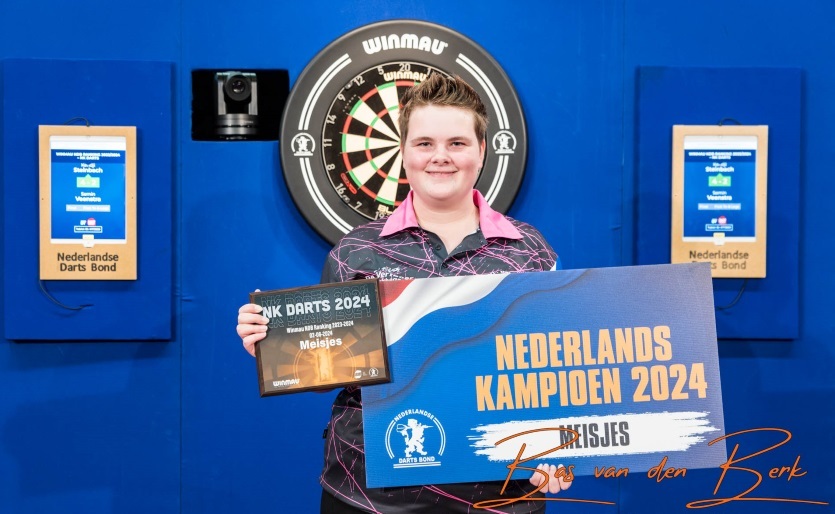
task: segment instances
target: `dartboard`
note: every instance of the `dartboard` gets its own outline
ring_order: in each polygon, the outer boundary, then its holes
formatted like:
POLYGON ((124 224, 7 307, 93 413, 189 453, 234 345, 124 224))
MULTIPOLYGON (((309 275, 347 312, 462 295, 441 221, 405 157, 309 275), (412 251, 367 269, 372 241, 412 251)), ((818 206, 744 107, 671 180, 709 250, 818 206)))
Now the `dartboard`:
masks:
POLYGON ((364 26, 338 38, 311 60, 294 85, 283 114, 280 135, 281 168, 289 191, 300 212, 316 231, 332 244, 356 226, 391 214, 409 193, 409 185, 402 167, 398 122, 400 98, 404 91, 434 73, 460 76, 478 92, 488 110, 489 122, 484 165, 476 185, 492 208, 505 213, 518 192, 524 172, 527 144, 523 113, 514 89, 507 76, 492 57, 473 41, 446 27, 422 21, 392 20, 364 26))

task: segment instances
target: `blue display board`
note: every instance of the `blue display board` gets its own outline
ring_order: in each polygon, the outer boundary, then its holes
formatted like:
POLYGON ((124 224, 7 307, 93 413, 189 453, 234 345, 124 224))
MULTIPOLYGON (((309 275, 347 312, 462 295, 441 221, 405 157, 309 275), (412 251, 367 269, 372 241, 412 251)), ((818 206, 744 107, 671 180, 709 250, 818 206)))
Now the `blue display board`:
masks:
MULTIPOLYGON (((464 277, 433 278, 412 281, 394 298, 383 288, 384 315, 393 382, 363 388, 363 413, 368 486, 375 487, 504 480, 513 461, 564 463, 573 475, 593 475, 596 467, 614 466, 644 472, 664 460, 678 468, 714 468, 727 460, 724 442, 707 443, 724 435, 724 426, 709 264, 699 263, 464 277)), ((528 478, 530 471, 519 471, 513 478, 528 478)))
MULTIPOLYGON (((5 337, 11 340, 170 340, 173 327, 173 277, 172 196, 174 160, 173 134, 173 66, 166 62, 12 59, 3 62, 4 109, 3 158, 4 257, 5 337), (46 296, 38 283, 39 240, 38 127, 42 125, 85 124, 96 126, 136 126, 137 144, 137 280, 125 281, 87 280, 45 280, 42 285, 63 307, 46 296)), ((74 157, 53 155, 57 167, 50 176, 58 182, 59 201, 73 200, 78 178, 87 182, 83 190, 94 194, 112 208, 108 216, 72 213, 54 219, 52 238, 79 238, 76 227, 103 227, 102 237, 124 238, 124 186, 120 185, 124 155, 69 162, 74 157), (99 167, 103 172, 61 179, 62 167, 85 165, 93 172, 99 167), (108 176, 96 189, 95 177, 108 176), (122 201, 110 199, 121 194, 122 201)))
POLYGON ((797 69, 748 68, 640 67, 637 76, 637 111, 635 208, 636 222, 635 264, 670 263, 671 236, 672 126, 677 125, 697 125, 736 124, 768 126, 768 196, 770 200, 767 215, 766 279, 718 278, 713 281, 715 306, 720 307, 716 313, 717 336, 721 339, 794 339, 799 335, 798 254, 799 250, 800 190, 801 71, 797 69))

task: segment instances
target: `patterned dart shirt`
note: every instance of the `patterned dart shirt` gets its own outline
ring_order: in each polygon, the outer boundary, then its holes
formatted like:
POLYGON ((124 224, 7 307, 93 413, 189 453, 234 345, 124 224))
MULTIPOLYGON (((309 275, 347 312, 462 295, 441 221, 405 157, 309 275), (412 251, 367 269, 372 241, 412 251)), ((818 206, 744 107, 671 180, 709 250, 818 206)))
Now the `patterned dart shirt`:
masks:
MULTIPOLYGON (((474 189, 473 200, 479 211, 479 229, 466 237, 451 253, 447 253, 444 245, 438 236, 421 228, 414 212, 411 192, 390 217, 360 226, 344 236, 330 252, 323 271, 322 282, 337 282, 376 277, 381 280, 397 280, 417 278, 552 270, 559 268, 559 258, 540 233, 532 226, 505 216, 491 209, 481 194, 474 189)), ((510 481, 504 495, 500 494, 503 482, 466 483, 404 487, 366 488, 361 392, 359 387, 349 387, 340 392, 333 403, 331 419, 327 429, 324 468, 320 481, 323 488, 341 501, 368 512, 387 514, 436 512, 463 513, 479 512, 471 506, 480 501, 502 498, 520 497, 535 488, 526 481, 510 481)), ((504 507, 480 511, 522 514, 545 512, 545 501, 520 501, 504 507)))

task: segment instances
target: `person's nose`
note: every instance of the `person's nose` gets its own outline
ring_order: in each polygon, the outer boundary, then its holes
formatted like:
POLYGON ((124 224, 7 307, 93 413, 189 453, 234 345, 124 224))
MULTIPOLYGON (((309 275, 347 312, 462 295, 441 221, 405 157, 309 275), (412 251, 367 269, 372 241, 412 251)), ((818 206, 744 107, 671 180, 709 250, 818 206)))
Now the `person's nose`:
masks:
POLYGON ((432 163, 439 163, 441 164, 450 162, 450 158, 446 148, 442 145, 436 146, 436 148, 434 153, 432 157, 432 163))

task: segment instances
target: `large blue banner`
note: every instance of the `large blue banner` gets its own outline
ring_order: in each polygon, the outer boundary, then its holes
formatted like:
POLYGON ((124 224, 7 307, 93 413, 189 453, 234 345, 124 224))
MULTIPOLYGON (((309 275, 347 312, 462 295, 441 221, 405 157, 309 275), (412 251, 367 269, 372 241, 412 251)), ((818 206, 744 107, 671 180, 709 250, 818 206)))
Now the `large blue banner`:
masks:
MULTIPOLYGON (((713 468, 727 460, 724 440, 708 446, 708 442, 724 434, 711 277, 708 263, 683 264, 425 279, 382 284, 383 309, 393 382, 362 388, 368 486, 374 487, 500 480, 508 476, 508 465, 534 467, 540 462, 562 463, 575 475, 587 475, 608 467, 646 472, 666 458, 665 467, 713 468)), ((530 471, 517 471, 513 478, 528 478, 530 471)))

